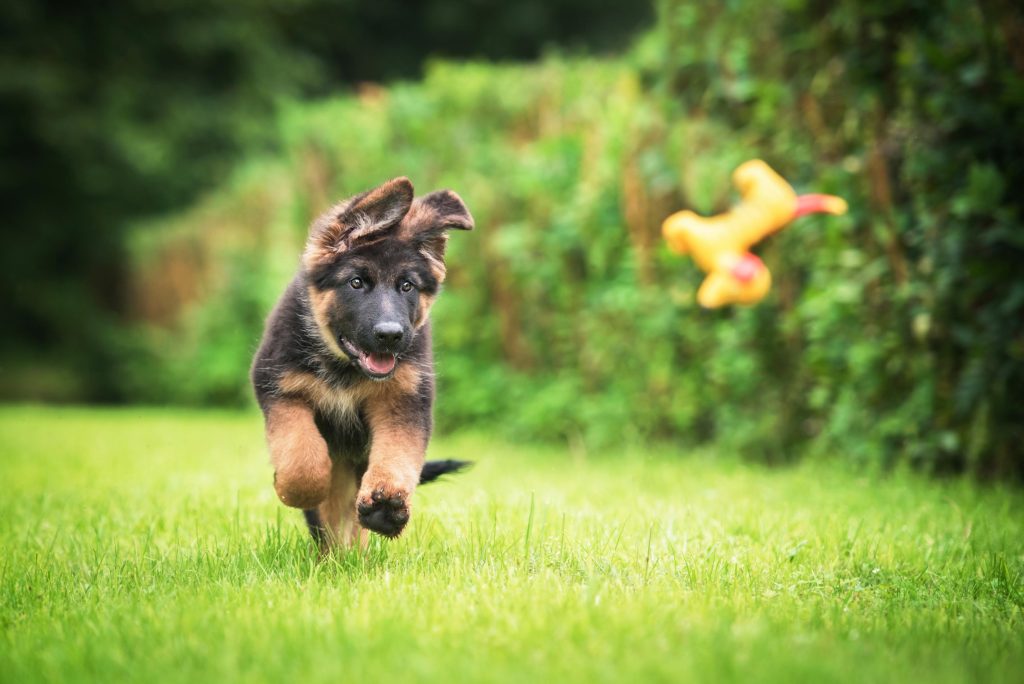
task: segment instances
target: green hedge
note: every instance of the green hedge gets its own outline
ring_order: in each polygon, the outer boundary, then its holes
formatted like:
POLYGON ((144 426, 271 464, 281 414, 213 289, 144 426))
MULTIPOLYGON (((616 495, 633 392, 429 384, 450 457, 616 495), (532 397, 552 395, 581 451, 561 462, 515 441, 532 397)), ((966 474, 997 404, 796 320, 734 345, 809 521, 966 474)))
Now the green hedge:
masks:
POLYGON ((263 317, 294 268, 309 219, 335 199, 401 174, 410 176, 421 192, 445 186, 461 192, 480 229, 451 239, 448 289, 435 308, 442 430, 479 425, 522 439, 567 440, 577 449, 656 439, 717 443, 771 463, 816 450, 873 463, 912 462, 936 470, 970 470, 980 474, 1021 472, 1024 420, 1017 396, 1024 385, 1024 290, 1021 211, 1024 80, 1012 64, 1008 31, 1017 10, 1002 8, 1004 20, 963 3, 790 2, 782 4, 728 3, 714 13, 678 1, 662 4, 659 25, 621 62, 550 58, 535 66, 434 63, 423 81, 288 109, 279 122, 288 157, 253 161, 223 190, 182 217, 136 230, 134 299, 141 319, 164 321, 121 339, 124 391, 133 398, 195 402, 244 402, 246 369, 263 317), (660 238, 660 220, 683 206, 716 213, 734 201, 728 175, 741 161, 763 157, 801 189, 838 193, 852 205, 848 216, 803 219, 759 248, 775 277, 773 293, 758 308, 703 311, 693 301, 701 276, 690 262, 667 253, 660 238))
MULTIPOLYGON (((783 314, 796 314, 794 333, 801 352, 787 378, 795 382, 793 397, 808 393, 797 419, 822 420, 823 431, 848 444, 877 442, 887 457, 902 455, 936 468, 992 473, 1024 472, 1024 410, 1019 397, 1024 386, 1024 282, 1019 264, 1024 253, 1023 200, 1015 190, 1024 180, 1024 11, 1004 0, 919 2, 914 0, 822 3, 794 0, 777 6, 730 2, 716 15, 698 12, 684 2, 665 2, 646 68, 671 98, 754 137, 758 148, 796 174, 825 163, 850 173, 838 183, 856 202, 856 222, 844 248, 807 244, 787 268, 807 273, 797 305, 783 314)), ((780 247, 802 239, 792 231, 780 240, 780 247)))

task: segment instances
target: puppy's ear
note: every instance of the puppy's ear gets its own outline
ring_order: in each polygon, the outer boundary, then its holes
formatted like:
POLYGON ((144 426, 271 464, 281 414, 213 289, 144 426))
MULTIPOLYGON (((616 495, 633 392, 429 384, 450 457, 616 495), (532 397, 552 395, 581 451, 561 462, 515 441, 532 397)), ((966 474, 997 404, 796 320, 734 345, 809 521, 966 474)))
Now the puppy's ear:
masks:
POLYGON ((336 256, 350 249, 361 241, 367 241, 383 236, 397 225, 409 211, 412 204, 414 192, 411 182, 405 177, 399 177, 336 205, 313 222, 303 259, 305 267, 309 270, 328 263, 336 256))
POLYGON ((455 192, 447 190, 433 192, 415 200, 402 222, 399 231, 399 237, 410 241, 417 246, 421 254, 427 259, 438 282, 443 282, 446 272, 444 260, 445 250, 449 229, 472 230, 475 224, 472 216, 463 201, 455 192))

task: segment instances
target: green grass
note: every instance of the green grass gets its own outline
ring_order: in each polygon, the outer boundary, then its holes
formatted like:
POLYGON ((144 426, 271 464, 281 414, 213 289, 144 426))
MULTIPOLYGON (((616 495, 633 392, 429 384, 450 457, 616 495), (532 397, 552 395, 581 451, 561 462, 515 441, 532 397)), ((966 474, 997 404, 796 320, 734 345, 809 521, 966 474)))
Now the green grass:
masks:
POLYGON ((273 496, 257 415, 143 410, 67 410, 13 407, 0 410, 0 623, 0 681, 268 682, 423 681, 1020 681, 1024 666, 1024 495, 1008 489, 929 481, 907 474, 863 476, 833 463, 769 471, 710 453, 585 455, 495 443, 482 436, 435 440, 432 455, 477 458, 474 470, 419 490, 411 526, 402 538, 316 563, 298 513, 281 508, 273 496))

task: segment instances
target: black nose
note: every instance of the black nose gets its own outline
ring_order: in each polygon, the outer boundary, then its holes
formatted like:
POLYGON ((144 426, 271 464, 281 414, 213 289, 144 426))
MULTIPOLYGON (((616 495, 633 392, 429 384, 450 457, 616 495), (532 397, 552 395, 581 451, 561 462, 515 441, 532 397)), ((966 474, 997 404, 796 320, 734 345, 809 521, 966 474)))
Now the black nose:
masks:
POLYGON ((373 331, 376 338, 381 344, 392 345, 399 343, 402 339, 404 335, 404 331, 402 325, 396 322, 382 322, 375 325, 373 331))

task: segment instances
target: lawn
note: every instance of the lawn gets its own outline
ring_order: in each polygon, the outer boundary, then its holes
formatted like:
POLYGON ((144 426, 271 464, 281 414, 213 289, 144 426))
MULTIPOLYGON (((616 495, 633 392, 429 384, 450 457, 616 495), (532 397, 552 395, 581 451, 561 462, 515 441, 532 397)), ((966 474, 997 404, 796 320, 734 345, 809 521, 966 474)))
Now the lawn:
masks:
POLYGON ((1024 671, 1024 495, 1019 491, 958 481, 931 481, 909 474, 863 474, 835 462, 769 470, 715 452, 677 453, 666 447, 649 453, 595 454, 513 445, 474 435, 435 440, 432 456, 473 458, 476 468, 419 490, 411 525, 398 541, 374 540, 369 550, 316 561, 298 513, 280 507, 273 495, 258 415, 243 413, 9 407, 0 410, 0 623, 0 681, 117 682, 582 681, 1021 681, 1024 671))

